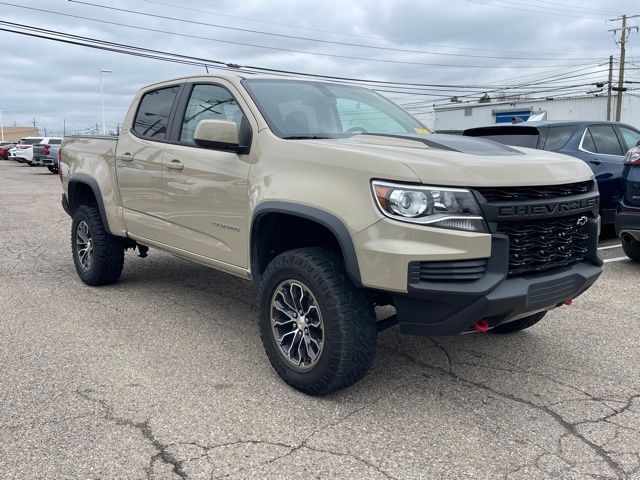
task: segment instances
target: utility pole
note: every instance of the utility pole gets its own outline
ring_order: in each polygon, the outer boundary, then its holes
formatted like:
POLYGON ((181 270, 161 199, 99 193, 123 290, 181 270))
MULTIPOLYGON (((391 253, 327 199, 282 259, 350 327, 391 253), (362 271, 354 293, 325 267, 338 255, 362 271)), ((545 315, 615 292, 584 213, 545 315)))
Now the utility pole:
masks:
POLYGON ((613 71, 613 54, 609 58, 609 73, 608 78, 607 101, 607 121, 611 121, 611 107, 612 93, 613 71))
POLYGON ((639 27, 627 27, 627 21, 628 19, 640 17, 640 15, 635 15, 631 16, 623 15, 624 16, 609 20, 612 21, 622 21, 621 28, 616 28, 607 30, 613 32, 614 36, 617 31, 621 31, 620 49, 620 60, 618 82, 618 87, 614 89, 617 93, 616 104, 616 121, 620 122, 622 106, 622 96, 624 89, 625 53, 626 47, 625 47, 628 37, 628 33, 630 33, 631 29, 636 29, 637 32, 639 27))
POLYGON ((66 119, 63 119, 63 137, 66 136, 66 119))

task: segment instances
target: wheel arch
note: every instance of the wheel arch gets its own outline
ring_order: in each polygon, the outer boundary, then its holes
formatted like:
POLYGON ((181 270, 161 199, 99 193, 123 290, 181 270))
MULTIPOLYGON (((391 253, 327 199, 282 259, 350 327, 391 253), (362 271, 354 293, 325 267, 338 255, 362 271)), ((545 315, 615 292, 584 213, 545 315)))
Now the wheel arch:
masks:
MULTIPOLYGON (((359 267, 354 244, 347 228, 341 220, 331 213, 314 207, 282 201, 269 201, 260 204, 255 208, 251 224, 250 245, 250 263, 253 280, 259 281, 269 261, 278 254, 283 252, 275 251, 275 254, 267 248, 271 235, 274 231, 272 226, 273 220, 277 222, 285 221, 302 221, 306 227, 314 225, 329 233, 334 241, 344 261, 346 270, 350 278, 357 287, 362 286, 359 267), (267 223, 266 219, 273 219, 267 223)), ((315 245, 293 245, 285 250, 302 246, 325 246, 321 244, 315 245)), ((319 243, 324 239, 318 238, 319 243)))
POLYGON ((103 224, 109 234, 113 234, 109 226, 102 196, 100 188, 96 180, 88 175, 80 173, 76 173, 71 176, 68 185, 68 197, 67 199, 71 217, 74 214, 78 207, 84 204, 95 204, 98 208, 103 224))

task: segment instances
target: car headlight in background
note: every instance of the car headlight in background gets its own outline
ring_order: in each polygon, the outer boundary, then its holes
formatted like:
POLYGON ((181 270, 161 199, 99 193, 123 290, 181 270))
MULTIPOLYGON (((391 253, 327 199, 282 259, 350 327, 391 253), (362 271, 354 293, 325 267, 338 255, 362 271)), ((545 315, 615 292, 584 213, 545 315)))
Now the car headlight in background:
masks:
POLYGON ((480 208, 472 193, 467 189, 429 186, 406 185, 374 180, 372 186, 374 197, 378 206, 384 215, 397 220, 436 227, 475 232, 489 232, 481 214, 480 208))

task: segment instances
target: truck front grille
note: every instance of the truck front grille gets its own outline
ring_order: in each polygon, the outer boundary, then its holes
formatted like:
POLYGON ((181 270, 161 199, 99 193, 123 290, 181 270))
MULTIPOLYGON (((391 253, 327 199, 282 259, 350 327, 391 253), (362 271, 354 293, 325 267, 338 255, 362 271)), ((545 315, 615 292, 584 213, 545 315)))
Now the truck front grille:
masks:
POLYGON ((485 187, 477 189, 488 202, 493 202, 517 200, 530 200, 550 198, 558 198, 583 194, 589 192, 593 187, 593 181, 585 181, 576 183, 559 185, 543 186, 507 187, 485 187))
POLYGON ((583 260, 588 251, 587 242, 588 238, 586 216, 579 215, 565 217, 540 220, 498 223, 497 229, 499 233, 507 235, 509 239, 509 265, 508 270, 509 276, 517 276, 535 273, 570 265, 583 260))

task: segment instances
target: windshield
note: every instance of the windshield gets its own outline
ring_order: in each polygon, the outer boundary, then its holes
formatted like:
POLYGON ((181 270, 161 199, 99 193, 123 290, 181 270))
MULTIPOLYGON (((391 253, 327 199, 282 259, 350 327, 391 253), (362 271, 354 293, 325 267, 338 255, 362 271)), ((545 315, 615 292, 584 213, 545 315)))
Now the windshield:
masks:
POLYGON ((290 80, 244 79, 243 84, 249 92, 273 132, 283 138, 330 138, 345 137, 361 133, 390 134, 429 133, 422 124, 399 107, 383 97, 369 90, 363 88, 326 83, 290 80))

